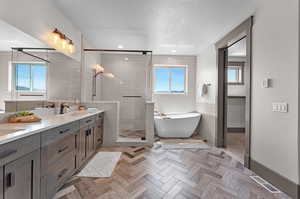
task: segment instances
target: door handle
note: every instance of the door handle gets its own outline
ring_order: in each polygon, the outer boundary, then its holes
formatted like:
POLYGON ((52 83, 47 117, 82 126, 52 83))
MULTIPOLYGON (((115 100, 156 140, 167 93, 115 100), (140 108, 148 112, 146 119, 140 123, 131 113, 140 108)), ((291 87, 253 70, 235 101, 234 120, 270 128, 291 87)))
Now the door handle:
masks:
POLYGON ((61 131, 58 133, 63 134, 67 132, 71 130, 70 129, 66 129, 61 131))
POLYGON ((63 152, 69 148, 70 147, 67 146, 63 147, 63 148, 58 150, 58 153, 62 153, 63 152))
POLYGON ((11 172, 7 174, 6 179, 6 187, 9 188, 14 186, 15 184, 15 177, 14 173, 11 172))

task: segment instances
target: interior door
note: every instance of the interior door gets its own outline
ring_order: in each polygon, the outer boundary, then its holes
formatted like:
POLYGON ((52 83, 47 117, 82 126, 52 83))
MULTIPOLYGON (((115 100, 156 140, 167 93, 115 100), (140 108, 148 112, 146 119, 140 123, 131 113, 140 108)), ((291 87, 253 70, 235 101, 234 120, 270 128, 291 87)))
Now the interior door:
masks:
POLYGON ((40 155, 39 151, 32 153, 13 162, 5 165, 4 172, 4 199, 39 199, 40 197, 39 193, 40 187, 39 177, 40 169, 40 155))

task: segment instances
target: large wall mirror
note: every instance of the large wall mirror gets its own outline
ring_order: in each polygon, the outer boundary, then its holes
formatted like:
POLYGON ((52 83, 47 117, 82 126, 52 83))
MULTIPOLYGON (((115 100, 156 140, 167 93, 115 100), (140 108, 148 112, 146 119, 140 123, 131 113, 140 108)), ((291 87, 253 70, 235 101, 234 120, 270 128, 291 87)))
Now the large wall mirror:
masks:
POLYGON ((12 26, 0 20, 0 107, 0 113, 5 113, 25 111, 30 111, 38 109, 52 107, 56 102, 60 101, 75 102, 80 100, 80 62, 76 61, 65 55, 52 49, 47 49, 44 44, 12 26))

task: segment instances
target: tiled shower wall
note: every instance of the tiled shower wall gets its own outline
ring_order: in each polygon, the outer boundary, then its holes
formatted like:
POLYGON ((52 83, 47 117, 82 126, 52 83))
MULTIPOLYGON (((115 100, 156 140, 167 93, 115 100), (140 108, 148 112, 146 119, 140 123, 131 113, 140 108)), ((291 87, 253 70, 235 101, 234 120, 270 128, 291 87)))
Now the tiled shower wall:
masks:
POLYGON ((137 55, 104 54, 101 57, 101 64, 105 69, 105 73, 112 73, 116 76, 114 78, 110 78, 103 75, 101 76, 102 82, 102 87, 101 100, 106 101, 120 101, 120 130, 126 130, 128 129, 133 130, 145 130, 145 104, 148 95, 147 92, 149 85, 149 78, 150 58, 149 56, 137 55), (127 96, 137 96, 135 97, 125 97, 127 96))

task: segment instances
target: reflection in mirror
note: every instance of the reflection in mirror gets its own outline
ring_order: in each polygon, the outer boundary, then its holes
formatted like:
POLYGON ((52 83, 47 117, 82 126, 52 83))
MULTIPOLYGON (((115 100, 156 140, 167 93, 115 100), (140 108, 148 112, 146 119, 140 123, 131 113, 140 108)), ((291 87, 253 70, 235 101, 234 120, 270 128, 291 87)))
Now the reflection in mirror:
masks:
POLYGON ((53 49, 46 49, 44 44, 10 25, 0 21, 0 76, 0 113, 4 113, 36 110, 43 108, 50 108, 59 102, 78 102, 80 98, 80 63, 53 49))

